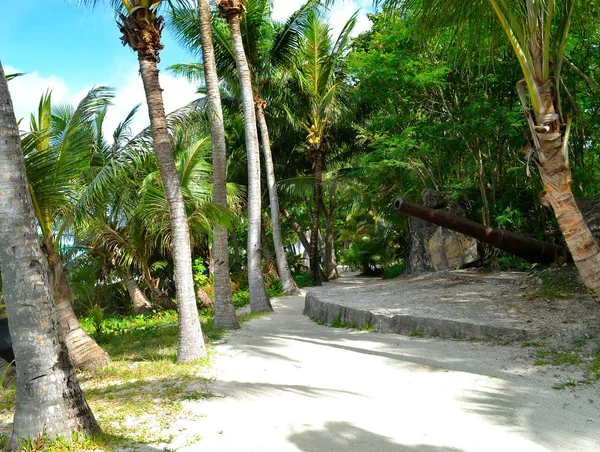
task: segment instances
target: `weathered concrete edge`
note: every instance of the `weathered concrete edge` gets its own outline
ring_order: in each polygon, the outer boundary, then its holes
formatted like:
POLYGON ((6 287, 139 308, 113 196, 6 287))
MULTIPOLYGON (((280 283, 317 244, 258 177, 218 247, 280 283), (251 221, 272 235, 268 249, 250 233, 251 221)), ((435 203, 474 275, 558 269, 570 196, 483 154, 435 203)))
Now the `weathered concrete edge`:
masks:
POLYGON ((455 320, 420 317, 405 315, 398 315, 390 316, 321 301, 313 294, 307 293, 305 299, 305 306, 303 314, 313 319, 330 324, 337 318, 342 323, 354 323, 359 328, 363 328, 367 325, 381 333, 393 333, 407 335, 418 333, 419 335, 458 339, 481 339, 523 340, 528 337, 527 332, 522 329, 475 324, 455 320))

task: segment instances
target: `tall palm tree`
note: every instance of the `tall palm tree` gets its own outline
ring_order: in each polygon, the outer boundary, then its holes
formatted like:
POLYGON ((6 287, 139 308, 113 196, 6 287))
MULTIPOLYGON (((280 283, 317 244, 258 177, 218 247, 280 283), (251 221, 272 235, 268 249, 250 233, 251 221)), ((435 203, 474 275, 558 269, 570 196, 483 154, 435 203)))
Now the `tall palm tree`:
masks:
POLYGON ((313 209, 309 254, 311 275, 315 285, 321 285, 318 243, 320 220, 323 203, 323 173, 325 169, 325 152, 331 144, 330 139, 330 130, 341 110, 340 96, 339 92, 343 82, 339 72, 340 64, 348 48, 350 35, 356 23, 356 14, 347 22, 336 41, 332 42, 330 26, 324 22, 321 11, 311 10, 307 17, 303 31, 297 65, 294 76, 301 94, 301 109, 286 107, 287 114, 293 124, 300 126, 307 133, 306 142, 306 149, 313 162, 314 174, 313 209))
POLYGON ((245 2, 241 0, 216 0, 222 16, 228 21, 241 92, 243 109, 246 141, 248 170, 248 243, 247 247, 248 261, 248 275, 251 311, 255 312, 272 310, 271 304, 267 295, 260 263, 261 259, 261 242, 260 238, 261 222, 260 154, 251 78, 244 48, 240 26, 241 18, 245 10, 245 2))
POLYGON ((529 128, 530 138, 526 149, 528 161, 533 160, 538 167, 544 186, 541 198, 543 204, 553 209, 566 242, 586 286, 596 301, 600 303, 600 248, 590 231, 576 203, 572 190, 572 177, 570 168, 568 143, 572 117, 564 115, 560 96, 562 69, 566 54, 571 22, 577 10, 584 15, 587 4, 582 4, 576 8, 577 0, 489 0, 471 3, 436 0, 405 2, 389 0, 383 3, 393 6, 407 7, 417 14, 424 27, 437 30, 440 26, 458 26, 464 29, 467 22, 470 28, 478 31, 491 29, 485 18, 495 19, 514 50, 523 73, 524 78, 516 84, 529 128))
POLYGON ((71 361, 76 368, 91 371, 110 363, 109 357, 88 334, 84 332, 75 315, 72 305, 72 292, 66 274, 60 250, 65 232, 72 226, 74 202, 80 191, 82 178, 89 167, 95 148, 92 123, 113 97, 112 91, 105 87, 99 87, 91 90, 74 110, 68 106, 51 107, 51 93, 44 94, 40 101, 37 116, 31 115, 31 132, 23 138, 22 147, 34 210, 43 241, 42 248, 48 262, 49 279, 53 292, 53 297, 71 361))
MULTIPOLYGON (((209 103, 209 111, 211 126, 213 174, 213 202, 227 208, 226 175, 227 158, 224 123, 213 44, 211 14, 207 0, 198 0, 198 6, 202 53, 204 65, 204 75, 209 103)), ((235 309, 232 299, 231 281, 229 271, 229 257, 228 234, 226 229, 215 226, 213 234, 214 286, 215 300, 215 327, 239 328, 239 323, 235 314, 235 309)))
MULTIPOLYGON (((289 18, 285 24, 276 23, 271 18, 272 0, 248 0, 244 3, 246 11, 241 20, 242 35, 250 73, 258 129, 262 146, 268 192, 269 196, 274 247, 277 259, 277 268, 285 293, 290 294, 298 294, 298 289, 292 277, 283 247, 281 232, 279 205, 268 124, 265 115, 265 109, 281 86, 279 77, 274 77, 284 70, 290 68, 295 62, 294 56, 298 46, 298 38, 306 13, 318 3, 310 0, 289 18)), ((232 92, 239 91, 236 80, 232 77, 235 73, 236 63, 228 28, 218 26, 214 28, 216 65, 219 76, 232 92)), ((181 42, 191 51, 195 51, 199 40, 199 30, 192 25, 192 15, 190 10, 175 11, 172 24, 181 42)), ((193 63, 174 66, 175 71, 192 79, 201 72, 199 65, 193 63)))
POLYGON ((4 71, 0 63, 0 190, 3 194, 3 201, 0 205, 0 261, 4 295, 17 365, 17 400, 10 448, 17 451, 21 439, 34 439, 44 434, 60 435, 69 440, 73 431, 89 434, 99 433, 100 429, 79 386, 64 343, 53 300, 44 258, 40 249, 32 199, 29 193, 24 161, 19 138, 19 133, 4 71))
MULTIPOLYGON (((166 121, 163 98, 158 73, 159 52, 163 49, 161 38, 164 22, 163 17, 158 15, 158 10, 165 2, 161 0, 111 0, 124 12, 119 12, 119 26, 122 33, 122 42, 137 53, 140 71, 144 87, 149 114, 153 140, 153 147, 160 169, 160 173, 169 206, 173 246, 172 251, 178 313, 178 362, 188 362, 207 356, 197 309, 194 290, 189 231, 183 196, 175 163, 166 121)), ((95 4, 97 0, 81 0, 87 3, 95 4)))

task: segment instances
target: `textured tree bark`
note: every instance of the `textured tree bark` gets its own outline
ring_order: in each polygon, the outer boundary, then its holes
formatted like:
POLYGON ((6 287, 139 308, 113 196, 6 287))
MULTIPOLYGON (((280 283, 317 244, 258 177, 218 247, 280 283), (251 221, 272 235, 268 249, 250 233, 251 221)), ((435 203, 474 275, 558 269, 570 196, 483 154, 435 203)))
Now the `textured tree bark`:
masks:
POLYGON ((173 244, 172 255, 174 266, 174 278, 176 290, 178 317, 178 362, 188 362, 207 356, 198 314, 194 290, 188 222, 178 174, 174 160, 166 122, 166 118, 156 62, 154 58, 150 58, 142 51, 138 51, 138 57, 149 113, 153 139, 153 144, 163 184, 169 207, 173 244))
MULTIPOLYGON (((213 202, 227 208, 226 187, 226 169, 227 161, 225 135, 221 99, 212 36, 211 12, 207 0, 198 0, 199 17, 201 33, 205 80, 209 105, 209 110, 211 125, 213 176, 213 202)), ((213 230, 213 260, 214 264, 215 316, 214 322, 215 326, 236 329, 240 327, 235 313, 235 309, 232 299, 231 281, 229 270, 229 257, 228 234, 227 230, 216 226, 213 230)))
POLYGON ((61 434, 68 440, 75 431, 91 434, 99 433, 100 429, 83 395, 68 357, 48 280, 47 264, 38 244, 38 234, 29 193, 19 134, 4 72, 0 63, 0 191, 2 195, 0 205, 0 261, 4 294, 17 367, 17 401, 10 447, 17 450, 20 439, 33 439, 43 434, 53 437, 61 434))
POLYGON ((64 265, 61 258, 53 253, 49 253, 47 258, 49 273, 49 283, 52 289, 57 314, 62 330, 69 357, 74 368, 92 372, 110 363, 110 359, 106 352, 83 330, 74 312, 72 305, 72 292, 64 270, 64 265))
POLYGON ((300 293, 290 271, 283 245, 277 188, 270 144, 270 140, 268 128, 264 112, 264 108, 263 104, 259 102, 256 106, 256 112, 262 143, 270 205, 272 232, 278 272, 285 293, 289 295, 296 295, 300 293))
POLYGON ((266 273, 279 277, 278 273, 277 275, 276 265, 269 247, 269 242, 266 234, 264 217, 261 226, 261 248, 262 256, 264 260, 267 269, 266 273))
POLYGON ((150 302, 145 295, 136 282, 131 273, 127 271, 124 278, 124 282, 129 294, 136 314, 140 314, 147 313, 152 311, 152 307, 150 302))
POLYGON ((600 303, 600 248, 586 223, 575 201, 572 191, 572 179, 569 161, 567 138, 556 113, 551 89, 550 80, 537 86, 542 99, 542 111, 535 113, 535 126, 532 132, 535 141, 539 142, 539 148, 536 153, 537 162, 544 186, 544 191, 541 196, 542 202, 553 209, 566 242, 568 248, 588 290, 596 302, 600 303))
POLYGON ((233 47, 242 95, 248 166, 248 242, 247 246, 248 262, 248 274, 251 312, 271 311, 272 307, 266 292, 261 266, 260 234, 261 220, 260 156, 253 95, 250 74, 245 54, 240 27, 240 14, 224 14, 228 21, 231 33, 233 47))
POLYGON ((314 196, 313 200, 314 204, 314 213, 312 221, 309 257, 311 275, 314 286, 322 286, 321 275, 321 271, 319 263, 319 239, 318 241, 320 226, 320 213, 322 201, 322 190, 323 164, 324 157, 322 149, 319 147, 313 149, 315 165, 314 172, 314 196))

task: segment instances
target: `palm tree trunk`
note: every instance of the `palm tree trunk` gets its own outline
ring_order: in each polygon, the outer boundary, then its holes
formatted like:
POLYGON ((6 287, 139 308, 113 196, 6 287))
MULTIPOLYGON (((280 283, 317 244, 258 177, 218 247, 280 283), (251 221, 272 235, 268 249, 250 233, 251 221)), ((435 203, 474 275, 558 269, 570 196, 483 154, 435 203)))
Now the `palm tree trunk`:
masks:
POLYGON ((134 307, 134 312, 137 314, 147 313, 152 311, 152 307, 150 301, 146 297, 142 290, 140 289, 132 275, 129 271, 127 271, 124 278, 124 282, 130 296, 132 303, 134 307))
MULTIPOLYGON (((202 51, 207 92, 211 125, 213 176, 213 202, 227 208, 226 185, 227 176, 226 171, 227 160, 225 135, 221 100, 212 36, 212 28, 210 8, 207 0, 198 0, 199 17, 202 41, 202 51)), ((213 231, 213 245, 215 313, 214 321, 215 327, 224 327, 237 330, 240 326, 235 313, 235 309, 232 299, 231 281, 229 270, 229 256, 228 233, 225 228, 215 227, 213 231)))
POLYGON ((588 290, 596 302, 600 303, 600 248, 585 221, 575 201, 571 187, 572 179, 569 161, 567 138, 556 114, 549 81, 538 87, 543 103, 542 111, 536 113, 535 122, 536 126, 532 132, 539 143, 539 148, 536 154, 538 166, 544 186, 544 191, 542 195, 542 202, 553 209, 570 252, 588 290))
POLYGON ((153 139, 153 144, 163 184, 169 207, 173 246, 172 253, 178 313, 178 362, 189 362, 203 357, 207 355, 199 320, 194 291, 188 223, 179 177, 174 160, 167 127, 161 88, 159 81, 156 59, 148 56, 142 51, 138 51, 138 57, 149 113, 153 139))
POLYGON ((2 198, 0 205, 0 261, 4 295, 17 367, 17 400, 10 448, 17 451, 21 439, 34 439, 43 434, 54 436, 61 435, 68 440, 72 432, 79 431, 86 434, 99 434, 100 429, 79 386, 64 343, 51 292, 45 260, 38 245, 38 236, 20 143, 19 134, 4 72, 0 63, 0 191, 2 198))
POLYGON ((285 294, 292 295, 297 295, 300 293, 289 268, 283 245, 279 207, 279 203, 271 149, 269 133, 262 102, 258 102, 256 106, 256 112, 262 143, 270 205, 272 232, 278 272, 285 294))
POLYGON ((329 208, 326 214, 326 260, 327 276, 328 280, 338 279, 337 265, 335 251, 335 205, 336 197, 335 188, 332 186, 330 197, 329 208))
POLYGON ((247 246, 248 262, 248 274, 251 312, 271 311, 272 307, 267 295, 260 263, 261 259, 260 240, 261 214, 260 159, 258 136, 256 125, 254 102, 249 69, 245 54, 240 27, 240 14, 233 14, 226 17, 229 24, 242 96, 247 153, 248 169, 248 242, 247 246))
POLYGON ((311 231, 310 247, 309 256, 311 276, 315 286, 322 286, 321 275, 321 271, 319 263, 319 247, 320 213, 322 201, 322 193, 323 185, 322 181, 323 175, 323 151, 319 148, 315 148, 314 153, 315 166, 314 173, 314 199, 313 197, 314 208, 311 231))
POLYGON ((300 242, 304 248, 304 250, 308 252, 310 249, 310 245, 309 241, 304 232, 298 223, 297 223, 286 208, 280 207, 280 211, 286 218, 296 233, 300 242))
POLYGON ((261 252, 267 269, 266 273, 278 277, 280 276, 277 274, 276 265, 269 247, 269 242, 266 234, 264 217, 261 226, 261 252))
POLYGON ((74 312, 72 305, 72 292, 64 270, 62 259, 54 253, 50 253, 47 258, 49 274, 49 283, 52 289, 57 314, 62 330, 64 339, 72 365, 77 369, 94 371, 110 363, 110 358, 106 353, 88 334, 84 332, 74 312))

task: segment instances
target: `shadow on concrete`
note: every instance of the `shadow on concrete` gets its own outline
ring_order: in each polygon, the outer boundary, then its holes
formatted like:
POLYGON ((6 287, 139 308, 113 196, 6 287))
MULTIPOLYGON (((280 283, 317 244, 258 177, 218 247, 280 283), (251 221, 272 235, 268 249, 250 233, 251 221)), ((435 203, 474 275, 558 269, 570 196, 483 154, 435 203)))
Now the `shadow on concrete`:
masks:
POLYGON ((402 445, 387 437, 364 430, 346 422, 328 422, 323 429, 306 431, 289 435, 287 439, 302 451, 350 452, 354 451, 359 452, 371 451, 384 452, 460 452, 460 449, 422 444, 418 445, 402 445))

